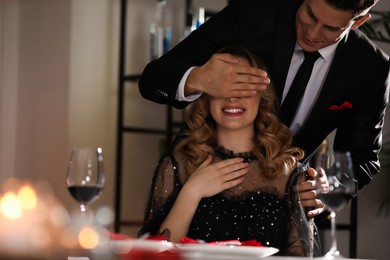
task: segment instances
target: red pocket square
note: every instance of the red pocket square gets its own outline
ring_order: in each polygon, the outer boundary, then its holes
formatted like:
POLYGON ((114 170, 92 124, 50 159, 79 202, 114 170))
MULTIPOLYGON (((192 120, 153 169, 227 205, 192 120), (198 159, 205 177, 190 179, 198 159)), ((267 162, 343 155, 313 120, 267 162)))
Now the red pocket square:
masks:
POLYGON ((352 108, 352 104, 347 101, 345 101, 342 105, 338 106, 337 105, 333 105, 328 108, 330 110, 335 110, 350 109, 352 108))

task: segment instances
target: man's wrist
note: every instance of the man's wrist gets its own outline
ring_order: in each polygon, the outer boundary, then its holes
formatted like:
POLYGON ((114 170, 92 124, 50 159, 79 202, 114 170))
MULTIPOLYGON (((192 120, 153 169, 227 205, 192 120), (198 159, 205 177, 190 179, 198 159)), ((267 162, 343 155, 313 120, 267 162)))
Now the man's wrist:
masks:
POLYGON ((202 93, 202 91, 199 87, 201 86, 201 82, 198 81, 200 80, 197 80, 196 74, 199 69, 199 67, 193 67, 188 70, 188 75, 185 83, 184 90, 184 94, 185 96, 198 95, 202 93))
POLYGON ((202 93, 200 92, 193 94, 185 94, 185 89, 190 72, 196 67, 190 67, 183 76, 179 84, 176 94, 176 100, 179 101, 191 102, 195 100, 200 97, 202 93))

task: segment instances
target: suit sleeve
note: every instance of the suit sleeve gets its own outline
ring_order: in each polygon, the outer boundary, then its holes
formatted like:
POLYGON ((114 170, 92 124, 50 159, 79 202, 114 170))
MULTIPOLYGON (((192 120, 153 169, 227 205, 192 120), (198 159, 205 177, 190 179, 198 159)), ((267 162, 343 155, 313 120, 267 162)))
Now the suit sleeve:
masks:
POLYGON ((382 145, 382 133, 384 122, 386 108, 388 104, 389 90, 389 69, 390 63, 387 58, 386 64, 381 64, 375 67, 375 73, 371 73, 370 83, 366 88, 366 95, 364 101, 356 107, 353 116, 337 129, 334 146, 335 150, 348 150, 351 152, 353 161, 355 174, 358 181, 358 188, 361 189, 372 180, 373 175, 380 171, 379 153, 382 145))

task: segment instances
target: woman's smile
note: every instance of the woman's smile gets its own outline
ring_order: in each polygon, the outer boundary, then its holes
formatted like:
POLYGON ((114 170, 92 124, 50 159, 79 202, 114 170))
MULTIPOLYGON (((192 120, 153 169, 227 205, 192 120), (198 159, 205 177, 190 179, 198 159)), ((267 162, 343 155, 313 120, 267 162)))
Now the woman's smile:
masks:
POLYGON ((242 115, 245 111, 245 109, 240 107, 234 107, 230 106, 228 107, 224 107, 222 108, 222 112, 227 116, 238 116, 242 115))

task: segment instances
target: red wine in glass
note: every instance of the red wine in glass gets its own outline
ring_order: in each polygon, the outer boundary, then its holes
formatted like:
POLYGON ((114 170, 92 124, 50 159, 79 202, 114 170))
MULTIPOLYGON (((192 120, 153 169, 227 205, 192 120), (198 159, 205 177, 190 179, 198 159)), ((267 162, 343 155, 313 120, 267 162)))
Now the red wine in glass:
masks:
POLYGON ((74 186, 69 186, 68 189, 71 194, 75 200, 82 204, 86 205, 92 202, 98 198, 102 192, 103 191, 103 187, 98 185, 94 186, 72 185, 74 186))
POLYGON ((67 188, 74 199, 79 202, 81 211, 83 214, 86 210, 86 206, 93 202, 102 194, 104 187, 105 179, 103 165, 102 149, 100 148, 95 149, 89 148, 73 148, 69 161, 66 179, 67 188))

